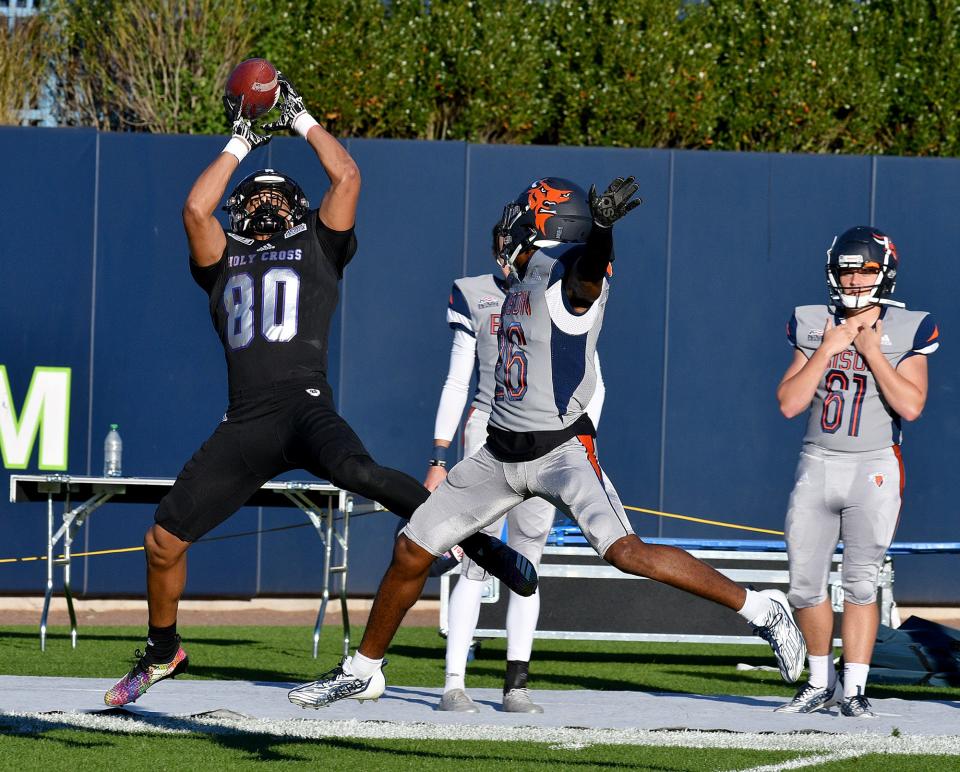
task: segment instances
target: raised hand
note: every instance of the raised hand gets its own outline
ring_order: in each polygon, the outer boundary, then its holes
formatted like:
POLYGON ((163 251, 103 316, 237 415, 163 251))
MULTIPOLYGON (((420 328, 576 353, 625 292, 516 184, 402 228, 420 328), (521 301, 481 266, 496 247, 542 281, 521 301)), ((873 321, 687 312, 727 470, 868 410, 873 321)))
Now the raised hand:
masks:
POLYGON ((278 71, 277 76, 279 82, 280 96, 280 115, 277 120, 264 125, 263 128, 268 131, 274 131, 285 128, 295 129, 294 125, 299 116, 309 115, 302 98, 293 85, 282 72, 278 71))
POLYGON ((264 135, 258 133, 254 130, 250 121, 242 116, 242 96, 234 97, 224 95, 222 100, 227 121, 231 124, 232 135, 245 143, 251 150, 269 143, 272 138, 269 134, 264 135))
POLYGON ((589 199, 591 211, 595 224, 601 227, 608 228, 636 207, 642 203, 642 198, 630 199, 640 189, 633 176, 625 178, 618 177, 613 180, 602 195, 597 195, 596 186, 592 184, 589 193, 589 199))

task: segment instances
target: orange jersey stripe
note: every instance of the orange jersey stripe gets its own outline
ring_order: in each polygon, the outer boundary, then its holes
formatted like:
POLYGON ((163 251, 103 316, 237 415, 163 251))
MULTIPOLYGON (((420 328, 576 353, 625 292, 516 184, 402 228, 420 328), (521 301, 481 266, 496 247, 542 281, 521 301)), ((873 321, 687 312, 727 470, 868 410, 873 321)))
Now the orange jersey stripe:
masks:
POLYGON ((578 435, 577 438, 586 449, 588 459, 601 482, 603 481, 603 474, 596 455, 594 439, 591 435, 586 434, 584 435, 578 435))

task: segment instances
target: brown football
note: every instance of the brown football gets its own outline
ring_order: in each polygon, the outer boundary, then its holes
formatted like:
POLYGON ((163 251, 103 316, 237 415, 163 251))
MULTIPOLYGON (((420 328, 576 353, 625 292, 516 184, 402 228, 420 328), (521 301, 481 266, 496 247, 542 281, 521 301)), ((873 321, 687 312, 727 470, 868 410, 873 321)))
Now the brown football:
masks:
POLYGON ((225 89, 227 95, 234 98, 243 96, 242 115, 249 119, 256 119, 270 110, 276 103, 279 94, 277 70, 268 60, 260 58, 251 58, 242 62, 235 67, 228 78, 225 89))

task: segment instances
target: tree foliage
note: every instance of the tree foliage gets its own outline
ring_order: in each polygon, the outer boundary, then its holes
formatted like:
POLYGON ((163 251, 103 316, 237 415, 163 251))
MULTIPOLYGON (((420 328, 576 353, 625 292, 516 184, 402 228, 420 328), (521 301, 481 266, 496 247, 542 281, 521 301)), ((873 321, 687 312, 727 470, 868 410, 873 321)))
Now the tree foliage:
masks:
POLYGON ((48 76, 47 61, 44 51, 47 30, 45 17, 37 16, 20 22, 12 28, 8 27, 4 20, 0 20, 0 124, 18 123, 20 110, 37 108, 44 95, 45 84, 48 76))
POLYGON ((113 0, 53 0, 45 13, 51 26, 60 123, 108 128, 172 132, 223 132, 218 93, 232 65, 249 56, 267 56, 294 81, 318 119, 341 136, 446 139, 490 142, 695 148, 772 151, 960 155, 960 4, 955 0, 518 0, 263 0, 239 4, 216 0, 144 0, 135 4, 113 0))

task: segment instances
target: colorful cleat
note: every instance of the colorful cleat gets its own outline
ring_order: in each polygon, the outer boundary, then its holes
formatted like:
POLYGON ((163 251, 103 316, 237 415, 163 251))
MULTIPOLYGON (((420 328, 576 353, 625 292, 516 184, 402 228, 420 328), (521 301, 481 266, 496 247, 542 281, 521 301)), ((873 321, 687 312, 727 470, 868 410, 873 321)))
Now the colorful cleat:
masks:
POLYGON ((142 696, 149 688, 158 682, 167 678, 173 678, 187 670, 188 662, 187 654, 180 644, 180 637, 177 636, 178 649, 172 661, 168 663, 160 663, 146 664, 146 655, 138 649, 135 653, 137 661, 134 667, 107 692, 104 697, 105 704, 112 706, 120 706, 134 702, 142 696))
POLYGON ((316 681, 305 684, 292 690, 288 694, 289 701, 303 708, 317 709, 343 699, 355 699, 361 702, 368 700, 376 701, 385 691, 385 682, 382 669, 388 662, 384 659, 380 667, 368 678, 362 679, 348 672, 351 658, 347 656, 340 664, 323 675, 316 681))

